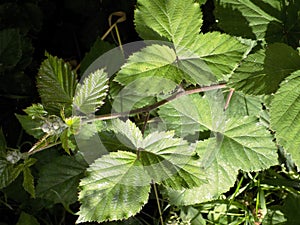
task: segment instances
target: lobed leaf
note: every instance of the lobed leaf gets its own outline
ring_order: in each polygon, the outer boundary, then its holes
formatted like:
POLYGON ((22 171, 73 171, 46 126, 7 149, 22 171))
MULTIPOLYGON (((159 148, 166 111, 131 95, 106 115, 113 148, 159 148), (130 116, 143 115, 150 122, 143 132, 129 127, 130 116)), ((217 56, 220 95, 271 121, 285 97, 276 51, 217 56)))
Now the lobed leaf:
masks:
POLYGON ((220 194, 229 190, 229 188, 233 186, 239 170, 248 171, 258 171, 277 164, 277 149, 275 145, 272 141, 272 137, 265 127, 258 123, 256 117, 245 117, 243 118, 234 118, 227 120, 225 130, 223 134, 223 139, 219 136, 213 137, 201 142, 197 142, 196 150, 202 161, 202 165, 206 168, 208 183, 202 185, 198 187, 180 192, 172 190, 169 193, 171 199, 171 203, 179 205, 186 205, 195 204, 217 198, 220 194))
POLYGON ((137 158, 135 154, 129 152, 117 151, 98 159, 89 167, 87 177, 81 180, 80 185, 81 190, 79 196, 79 200, 82 204, 79 213, 79 217, 76 222, 79 223, 89 221, 95 221, 100 222, 125 219, 136 214, 141 210, 142 206, 146 204, 150 190, 150 185, 151 179, 144 170, 141 163, 137 158))

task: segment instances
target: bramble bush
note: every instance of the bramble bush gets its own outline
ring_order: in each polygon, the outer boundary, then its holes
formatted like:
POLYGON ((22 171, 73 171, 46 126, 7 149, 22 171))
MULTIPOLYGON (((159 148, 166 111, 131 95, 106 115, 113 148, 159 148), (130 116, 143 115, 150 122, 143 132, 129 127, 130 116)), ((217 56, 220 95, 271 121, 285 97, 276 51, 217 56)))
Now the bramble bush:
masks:
MULTIPOLYGON (((69 220, 77 223, 132 224, 299 224, 297 209, 300 204, 298 166, 300 162, 300 115, 300 57, 299 53, 300 1, 214 0, 214 16, 216 21, 209 32, 203 32, 203 6, 206 1, 180 0, 138 0, 134 14, 135 29, 143 40, 121 45, 117 22, 110 27, 115 28, 119 46, 115 46, 98 38, 80 64, 80 70, 72 68, 70 64, 48 53, 40 66, 36 79, 37 89, 41 101, 24 109, 24 114, 15 114, 24 130, 37 140, 26 152, 7 146, 4 133, 0 133, 0 167, 1 211, 16 210, 19 219, 17 224, 69 224, 69 220)), ((17 42, 14 29, 0 31, 0 40, 6 51, 1 52, 1 74, 19 64, 21 57, 17 57, 13 49, 17 42)))

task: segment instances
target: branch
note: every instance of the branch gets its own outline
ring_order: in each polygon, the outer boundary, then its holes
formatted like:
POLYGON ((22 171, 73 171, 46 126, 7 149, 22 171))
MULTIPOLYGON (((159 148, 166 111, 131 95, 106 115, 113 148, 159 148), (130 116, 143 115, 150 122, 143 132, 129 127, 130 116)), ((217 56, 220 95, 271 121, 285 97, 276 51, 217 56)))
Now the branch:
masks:
POLYGON ((153 110, 158 108, 163 105, 174 100, 183 96, 198 93, 205 92, 207 91, 221 89, 226 87, 226 84, 218 84, 214 85, 208 86, 197 88, 185 91, 185 90, 177 92, 169 97, 153 104, 151 105, 136 109, 129 111, 117 113, 114 113, 102 115, 97 116, 94 118, 87 119, 83 121, 87 123, 99 120, 107 120, 124 117, 130 115, 137 114, 145 112, 149 112, 153 110))

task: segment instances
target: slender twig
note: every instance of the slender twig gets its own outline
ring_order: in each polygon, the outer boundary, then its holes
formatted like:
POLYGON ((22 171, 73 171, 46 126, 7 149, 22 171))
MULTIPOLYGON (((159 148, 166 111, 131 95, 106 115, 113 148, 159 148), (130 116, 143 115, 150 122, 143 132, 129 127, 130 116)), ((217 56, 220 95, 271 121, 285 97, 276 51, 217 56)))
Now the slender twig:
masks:
POLYGON ((231 88, 229 93, 224 107, 224 110, 225 112, 228 107, 233 94, 234 92, 234 90, 235 89, 231 88))
POLYGON ((156 184, 152 179, 152 182, 154 190, 157 203, 159 214, 161 225, 164 225, 164 223, 162 215, 162 210, 161 210, 159 198, 158 193, 156 186, 156 184))
POLYGON ((142 134, 144 135, 145 130, 149 119, 150 118, 150 114, 148 111, 144 121, 143 126, 141 130, 142 134))
MULTIPOLYGON (((148 113, 153 110, 167 103, 183 96, 213 90, 221 89, 226 87, 226 84, 217 84, 215 85, 198 88, 193 89, 185 91, 180 91, 175 93, 169 97, 153 104, 148 106, 125 112, 100 115, 94 118, 93 118, 88 119, 81 121, 86 123, 93 122, 97 120, 107 120, 124 117, 125 116, 147 112, 148 113)), ((47 149, 57 145, 61 143, 60 141, 44 146, 37 148, 37 145, 46 139, 48 137, 46 134, 46 136, 32 147, 27 154, 29 156, 34 154, 45 149, 47 149)), ((148 119, 146 119, 145 123, 147 123, 148 119)))
POLYGON ((149 112, 165 104, 183 96, 198 93, 225 88, 227 84, 216 84, 218 85, 207 86, 185 91, 180 91, 175 93, 169 97, 167 98, 150 105, 144 107, 129 111, 124 112, 107 114, 103 115, 96 116, 96 117, 84 120, 84 122, 88 123, 91 122, 98 120, 107 120, 124 117, 125 116, 147 112, 149 112))

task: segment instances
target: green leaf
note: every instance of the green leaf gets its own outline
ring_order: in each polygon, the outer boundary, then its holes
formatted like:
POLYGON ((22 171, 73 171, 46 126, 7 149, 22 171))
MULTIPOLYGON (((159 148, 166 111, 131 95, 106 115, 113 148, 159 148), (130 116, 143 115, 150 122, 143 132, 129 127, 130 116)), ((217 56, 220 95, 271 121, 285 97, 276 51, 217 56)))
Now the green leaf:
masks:
POLYGON ((300 217, 298 213, 297 214, 297 210, 300 206, 300 198, 299 194, 289 193, 286 199, 282 209, 286 218, 287 218, 287 223, 285 224, 293 225, 297 225, 299 222, 300 217))
POLYGON ((218 25, 224 30, 232 35, 255 39, 274 43, 275 42, 284 42, 293 46, 293 47, 297 47, 299 44, 297 40, 300 29, 299 15, 300 5, 299 1, 290 1, 264 0, 260 1, 250 0, 241 0, 237 1, 233 0, 215 0, 216 6, 215 14, 218 21, 218 25))
POLYGON ((41 128, 44 122, 38 118, 32 119, 32 116, 25 115, 21 115, 15 114, 15 115, 25 131, 29 134, 38 139, 42 137, 43 137, 44 133, 41 128))
POLYGON ((40 224, 35 217, 22 211, 22 212, 16 225, 40 225, 40 224))
POLYGON ((110 82, 110 95, 113 99, 113 103, 112 105, 113 111, 118 112, 127 112, 131 110, 140 108, 149 105, 153 104, 157 101, 156 100, 155 96, 149 96, 148 93, 142 92, 140 91, 138 92, 135 90, 136 86, 135 82, 130 83, 130 84, 125 86, 125 87, 116 82, 110 82))
POLYGON ((138 150, 138 154, 145 169, 154 182, 162 183, 163 184, 174 189, 191 188, 205 183, 205 177, 203 171, 200 167, 200 161, 192 158, 194 150, 187 142, 179 138, 174 138, 174 132, 156 132, 148 135, 144 140, 143 147, 138 150))
POLYGON ((233 186, 239 170, 248 171, 258 171, 277 164, 277 150, 275 145, 272 141, 272 137, 265 128, 265 127, 258 123, 256 118, 252 117, 245 117, 243 118, 232 118, 227 120, 224 133, 197 143, 197 152, 202 160, 202 164, 206 169, 208 182, 198 187, 180 192, 172 190, 169 191, 170 200, 172 204, 181 205, 186 205, 195 204, 218 198, 220 194, 229 190, 229 188, 233 186))
POLYGON ((45 110, 42 104, 38 103, 39 104, 34 104, 31 106, 28 107, 23 111, 26 112, 28 116, 29 116, 34 120, 36 118, 41 118, 47 115, 48 114, 45 110))
MULTIPOLYGON (((262 96, 257 96, 247 95, 243 93, 238 91, 234 91, 229 104, 228 108, 226 109, 226 113, 228 117, 241 115, 239 116, 258 116, 262 110, 262 106, 263 98, 262 96)), ((227 100, 228 94, 228 93, 227 92, 225 97, 227 100)))
POLYGON ((136 29, 139 34, 143 39, 147 40, 153 40, 153 37, 160 35, 162 40, 165 38, 170 41, 173 42, 176 47, 183 47, 187 44, 193 42, 193 37, 198 34, 202 25, 202 13, 199 4, 194 2, 193 0, 180 1, 174 0, 155 0, 151 1, 143 0, 138 0, 138 7, 135 11, 135 19, 136 29), (154 36, 153 31, 159 34, 154 36))
POLYGON ((7 156, 6 155, 6 149, 7 147, 5 138, 2 128, 0 128, 0 158, 3 157, 7 156))
POLYGON ((248 94, 254 94, 258 95, 263 94, 270 94, 276 92, 279 87, 279 84, 288 76, 293 72, 300 69, 300 57, 297 51, 286 45, 281 43, 277 43, 268 46, 266 50, 261 50, 248 56, 242 63, 240 67, 238 68, 230 79, 230 83, 235 89, 240 90, 248 94))
POLYGON ((211 128, 212 121, 211 108, 209 104, 209 100, 207 98, 203 98, 197 94, 192 94, 194 95, 183 96, 177 99, 166 104, 159 108, 159 113, 160 117, 166 125, 168 130, 174 130, 178 136, 187 136, 188 134, 192 134, 196 132, 203 131, 211 128))
POLYGON ((15 180, 23 170, 23 165, 21 164, 16 166, 5 159, 1 159, 0 157, 0 189, 1 189, 7 186, 15 180))
POLYGON ((157 132, 149 134, 145 139, 138 128, 129 119, 125 122, 118 120, 113 120, 109 129, 115 132, 121 144, 120 146, 124 145, 136 153, 121 151, 109 153, 96 160, 89 168, 87 177, 83 179, 80 184, 81 190, 79 199, 82 204, 80 209, 78 222, 93 221, 102 222, 108 220, 117 220, 124 219, 136 214, 147 201, 151 181, 157 182, 176 189, 189 188, 197 186, 205 182, 205 176, 199 165, 200 161, 192 157, 195 153, 193 148, 187 142, 179 138, 174 138, 174 132, 157 132))
POLYGON ((137 213, 141 210, 142 206, 146 204, 150 190, 150 185, 151 179, 144 170, 141 163, 133 153, 120 151, 118 152, 114 152, 97 159, 88 169, 87 177, 81 180, 80 185, 81 190, 79 196, 79 200, 82 204, 79 213, 79 217, 76 222, 95 221, 99 222, 125 219, 137 213))
POLYGON ((104 104, 104 100, 107 94, 108 87, 107 82, 108 82, 107 73, 103 71, 105 70, 104 69, 98 70, 97 70, 84 79, 83 83, 78 85, 75 96, 74 95, 73 106, 77 112, 78 111, 82 113, 87 114, 95 113, 96 109, 100 107, 104 104))
POLYGON ((199 168, 198 161, 193 159, 194 149, 191 148, 187 142, 179 138, 174 138, 174 132, 155 132, 150 134, 144 139, 139 129, 129 120, 123 122, 120 120, 115 120, 112 124, 113 130, 117 133, 117 137, 121 143, 132 150, 137 153, 137 157, 141 160, 142 164, 149 175, 154 181, 176 189, 180 189, 184 187, 189 188, 202 184, 205 180, 202 170, 199 168))
POLYGON ((70 107, 72 103, 75 90, 77 82, 75 72, 71 71, 70 65, 66 63, 61 59, 52 56, 46 53, 47 59, 43 61, 38 73, 37 82, 38 91, 40 95, 43 105, 47 111, 51 114, 59 114, 63 107, 69 114, 70 107))
POLYGON ((25 190, 30 194, 32 198, 35 198, 35 193, 34 178, 32 174, 30 169, 28 168, 35 164, 37 160, 33 158, 29 158, 24 161, 23 176, 23 184, 22 184, 25 190))
POLYGON ((23 182, 23 186, 26 191, 30 194, 32 198, 35 198, 35 194, 34 179, 33 175, 31 173, 30 169, 28 167, 24 167, 23 172, 24 179, 23 182))
POLYGON ((5 29, 0 31, 0 47, 1 45, 0 52, 0 71, 2 71, 8 68, 12 68, 13 67, 17 64, 20 59, 22 55, 21 45, 21 41, 19 31, 16 29, 5 29))
POLYGON ((164 45, 153 44, 144 48, 138 52, 135 53, 130 56, 127 62, 121 69, 114 80, 118 82, 123 85, 130 85, 131 87, 137 94, 142 93, 146 93, 150 95, 156 94, 162 92, 168 92, 172 90, 179 84, 182 79, 181 73, 178 69, 174 64, 176 60, 176 55, 174 49, 164 45))
POLYGON ((299 116, 300 108, 300 104, 299 100, 300 92, 299 88, 300 82, 300 70, 295 72, 284 81, 282 83, 278 91, 277 91, 271 104, 270 112, 271 120, 271 129, 276 130, 276 138, 279 144, 283 146, 286 151, 291 154, 292 158, 299 167, 300 165, 300 153, 299 155, 300 139, 299 135, 300 129, 299 123, 300 121, 300 114, 299 116))
MULTIPOLYGON (((195 37, 192 43, 185 48, 179 55, 179 60, 188 60, 188 62, 193 63, 194 60, 199 63, 199 59, 209 68, 209 72, 214 78, 214 80, 219 79, 219 80, 229 76, 237 67, 243 58, 249 53, 252 48, 254 43, 250 42, 251 43, 244 44, 237 39, 231 36, 226 34, 222 34, 218 32, 210 32, 212 33, 201 34, 195 37)), ((198 69, 190 75, 199 84, 207 84, 201 75, 202 71, 198 69), (199 76, 202 81, 199 81, 199 76)), ((202 66, 202 70, 206 71, 205 66, 201 65, 196 66, 201 69, 202 66)), ((181 70, 185 71, 185 67, 181 70)))
POLYGON ((66 205, 76 202, 77 198, 77 187, 79 183, 79 179, 81 178, 86 167, 86 163, 78 160, 74 157, 62 156, 58 158, 42 167, 40 171, 38 182, 36 189, 36 197, 37 197, 49 200, 55 203, 62 203, 66 205))
POLYGON ((122 121, 118 119, 114 120, 113 120, 109 129, 115 132, 120 142, 131 149, 135 149, 136 150, 143 147, 143 136, 141 132, 136 126, 134 123, 129 120, 125 122, 122 121))

